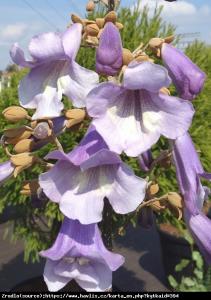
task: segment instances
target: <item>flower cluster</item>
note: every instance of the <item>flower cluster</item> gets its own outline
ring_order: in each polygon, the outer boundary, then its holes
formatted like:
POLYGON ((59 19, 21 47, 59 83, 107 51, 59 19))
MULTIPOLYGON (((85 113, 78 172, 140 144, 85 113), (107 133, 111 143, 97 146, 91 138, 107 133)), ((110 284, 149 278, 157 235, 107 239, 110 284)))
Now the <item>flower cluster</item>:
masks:
MULTIPOLYGON (((206 75, 182 53, 171 45, 172 38, 154 38, 149 41, 149 46, 155 55, 163 61, 164 67, 154 62, 141 47, 132 52, 123 48, 120 32, 123 26, 118 20, 113 10, 103 18, 90 21, 72 15, 73 24, 63 33, 46 33, 33 37, 29 45, 30 60, 26 60, 23 52, 16 43, 12 46, 11 55, 14 62, 21 67, 29 68, 29 73, 20 81, 19 90, 20 107, 11 107, 2 112, 8 121, 15 122, 22 120, 29 121, 30 124, 5 130, 2 140, 2 144, 10 160, 0 164, 0 183, 39 162, 47 169, 40 175, 38 180, 24 183, 22 193, 30 196, 39 203, 44 198, 56 203, 64 216, 64 220, 52 248, 39 253, 47 259, 44 274, 44 279, 50 291, 58 291, 73 279, 86 291, 106 291, 112 287, 112 273, 124 263, 124 257, 107 250, 97 223, 102 222, 105 202, 110 202, 110 213, 125 214, 138 211, 146 204, 150 217, 152 212, 148 206, 149 184, 146 179, 138 178, 132 170, 119 156, 123 153, 130 157, 137 157, 141 168, 146 172, 150 171, 156 163, 162 161, 166 156, 153 160, 150 148, 163 136, 169 140, 171 147, 170 157, 175 165, 181 194, 185 220, 200 249, 209 263, 211 263, 211 236, 207 228, 211 228, 211 222, 202 212, 203 203, 209 193, 209 189, 202 186, 200 176, 210 180, 211 175, 204 172, 188 131, 195 111, 191 102, 202 90, 206 75), (90 121, 86 134, 77 146, 69 152, 65 153, 57 137, 65 131, 74 128, 78 129, 85 118, 90 121), (76 58, 81 45, 96 49, 96 71, 88 70, 78 64, 76 58), (37 157, 35 152, 49 142, 54 142, 58 148, 46 156, 44 160, 37 157), (74 109, 65 110, 62 96, 67 96, 74 109), (170 95, 168 88, 172 82, 178 91, 178 97, 170 95), (34 109, 33 117, 29 116, 25 109, 34 109), (8 145, 12 145, 15 154, 9 152, 8 145), (99 82, 99 75, 103 75, 104 82, 99 82), (49 160, 57 160, 54 165, 49 160)), ((88 10, 94 5, 89 3, 88 10)))

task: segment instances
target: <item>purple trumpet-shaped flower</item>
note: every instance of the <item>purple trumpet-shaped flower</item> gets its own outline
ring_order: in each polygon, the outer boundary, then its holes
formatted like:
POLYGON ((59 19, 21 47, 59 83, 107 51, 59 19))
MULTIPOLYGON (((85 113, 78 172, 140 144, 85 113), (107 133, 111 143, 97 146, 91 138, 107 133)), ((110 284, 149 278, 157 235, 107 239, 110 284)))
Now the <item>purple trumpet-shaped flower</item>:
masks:
POLYGON ((211 239, 209 233, 211 229, 211 220, 206 217, 202 212, 203 202, 207 198, 208 194, 207 188, 202 186, 200 181, 200 177, 202 177, 211 180, 211 174, 205 172, 202 166, 192 141, 190 136, 188 133, 183 136, 176 139, 173 143, 173 157, 176 168, 177 178, 182 196, 183 194, 185 210, 184 208, 185 218, 187 225, 202 253, 206 257, 207 262, 211 264, 211 239))
POLYGON ((100 74, 113 76, 117 74, 122 65, 123 61, 122 60, 122 46, 121 37, 119 31, 116 26, 112 23, 108 21, 105 26, 101 35, 99 43, 99 46, 96 53, 96 71, 100 74))
POLYGON ((205 73, 195 64, 182 52, 171 45, 166 43, 162 45, 161 53, 162 59, 166 68, 168 69, 171 78, 173 82, 176 87, 180 97, 187 100, 193 100, 201 91, 204 85, 206 77, 205 73))
POLYGON ((206 261, 210 266, 211 264, 211 236, 210 231, 211 233, 211 220, 201 212, 197 214, 193 215, 187 208, 184 212, 185 216, 185 220, 192 235, 202 254, 206 260, 206 261))
POLYGON ((10 161, 5 161, 7 162, 0 163, 0 186, 8 179, 11 177, 15 168, 10 161))
POLYGON ((158 141, 161 134, 170 139, 174 139, 184 134, 188 129, 191 123, 194 112, 194 110, 190 102, 174 97, 169 96, 159 92, 162 87, 167 87, 171 82, 167 71, 164 67, 148 62, 136 63, 132 62, 125 70, 122 86, 109 82, 100 84, 89 93, 86 99, 87 109, 90 116, 94 118, 93 124, 109 146, 110 150, 120 153, 123 151, 129 156, 137 156, 147 150, 158 141))
POLYGON ((75 221, 65 218, 60 231, 54 244, 50 249, 41 252, 40 255, 47 258, 44 273, 44 279, 48 287, 49 291, 57 291, 61 289, 69 282, 74 279, 78 283, 80 287, 87 291, 98 292, 105 291, 111 287, 112 283, 112 272, 116 270, 124 263, 124 259, 121 255, 112 253, 105 248, 98 228, 96 224, 82 225, 77 221, 75 221))
POLYGON ((20 66, 25 67, 29 67, 31 70, 27 76, 20 82, 19 91, 20 104, 25 108, 36 109, 33 119, 39 119, 45 117, 49 117, 50 118, 59 116, 63 108, 62 99, 62 94, 63 94, 70 98, 74 106, 79 107, 85 107, 84 99, 88 92, 98 83, 98 75, 94 72, 86 69, 78 65, 75 61, 76 56, 80 46, 82 29, 82 25, 77 23, 78 24, 74 24, 63 33, 57 33, 50 32, 33 37, 29 45, 29 52, 33 59, 32 61, 28 61, 25 59, 23 51, 19 48, 17 44, 14 44, 11 50, 11 56, 14 62, 20 66))
POLYGON ((176 139, 173 143, 173 157, 174 163, 176 167, 177 178, 179 185, 181 193, 185 200, 185 205, 193 214, 197 214, 202 209, 204 200, 207 195, 207 191, 202 185, 200 181, 200 177, 208 179, 211 179, 211 174, 205 172, 202 166, 195 148, 190 136, 187 132, 186 134, 176 139))
POLYGON ((46 157, 52 159, 57 159, 58 161, 53 168, 39 177, 39 183, 44 192, 50 200, 59 203, 60 209, 64 215, 71 219, 77 219, 83 224, 98 223, 102 218, 102 214, 104 203, 104 198, 108 199, 115 212, 121 214, 126 214, 135 210, 144 199, 146 187, 146 181, 134 175, 133 171, 125 164, 121 160, 119 156, 109 150, 103 139, 92 127, 82 141, 73 151, 68 154, 58 151, 54 151, 46 157))
POLYGON ((138 156, 138 160, 140 167, 143 171, 148 172, 150 169, 151 165, 153 161, 153 159, 151 150, 149 150, 145 151, 145 152, 138 156))

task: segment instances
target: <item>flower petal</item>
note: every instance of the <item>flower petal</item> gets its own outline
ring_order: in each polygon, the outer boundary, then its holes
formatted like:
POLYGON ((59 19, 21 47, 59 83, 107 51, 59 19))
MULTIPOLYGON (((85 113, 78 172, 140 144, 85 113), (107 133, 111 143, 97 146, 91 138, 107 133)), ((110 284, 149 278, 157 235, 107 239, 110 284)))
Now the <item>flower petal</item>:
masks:
MULTIPOLYGON (((76 256, 86 256, 92 258, 94 254, 97 260, 96 253, 91 253, 90 247, 93 247, 95 241, 94 238, 95 236, 97 240, 101 240, 100 233, 99 235, 99 230, 95 224, 85 225, 81 225, 79 221, 74 221, 70 219, 65 218, 63 222, 58 235, 52 247, 46 250, 40 252, 40 256, 48 258, 53 261, 57 261, 68 255, 70 251, 74 250, 76 256)), ((72 251, 71 253, 72 257, 73 255, 72 251)), ((100 254, 99 252, 98 250, 98 254, 100 254)))
POLYGON ((31 55, 34 59, 35 61, 46 62, 57 60, 64 59, 65 57, 64 49, 62 44, 61 33, 55 32, 50 32, 35 36, 31 39, 29 46, 29 51, 31 55))
POLYGON ((76 282, 84 289, 88 292, 102 292, 107 290, 111 287, 112 283, 112 271, 105 265, 98 263, 95 262, 90 265, 84 266, 83 267, 83 273, 82 271, 82 267, 80 267, 80 271, 79 269, 80 275, 76 278, 76 282), (88 282, 88 278, 89 276, 90 280, 88 282), (84 275, 88 274, 87 275, 87 276, 84 275))
POLYGON ((82 24, 76 23, 75 23, 69 27, 64 33, 62 36, 62 43, 64 50, 65 54, 72 60, 74 60, 80 47, 82 32, 82 24))
POLYGON ((25 58, 23 50, 19 47, 17 43, 16 43, 11 47, 10 51, 10 55, 14 63, 22 67, 28 67, 30 68, 35 66, 35 62, 31 61, 27 61, 25 58))
POLYGON ((138 177, 134 175, 133 171, 126 165, 122 164, 119 168, 116 174, 115 181, 112 189, 108 196, 108 199, 116 213, 122 214, 126 214, 131 212, 135 210, 145 198, 147 183, 145 180, 138 177))
POLYGON ((64 194, 60 203, 60 209, 63 214, 69 218, 75 220, 79 220, 81 224, 86 224, 97 223, 102 220, 102 213, 104 204, 103 200, 105 196, 104 188, 108 188, 111 184, 112 179, 105 177, 105 182, 101 184, 100 179, 100 174, 99 170, 92 169, 80 174, 77 178, 77 185, 74 189, 70 189, 64 194))
POLYGON ((9 178, 11 177, 13 172, 15 168, 10 161, 5 161, 7 162, 0 163, 0 186, 9 178))
POLYGON ((195 215, 191 214, 189 210, 187 208, 185 211, 185 219, 188 226, 200 250, 204 256, 208 264, 211 265, 211 234, 210 236, 211 228, 211 220, 203 214, 201 213, 195 215))
POLYGON ((201 91, 203 87, 206 77, 205 73, 196 65, 182 52, 178 49, 174 48, 171 44, 164 43, 161 52, 162 58, 166 68, 168 69, 171 78, 176 87, 180 97, 187 100, 193 100, 201 91))
POLYGON ((168 75, 168 71, 163 67, 159 65, 149 62, 134 63, 132 62, 126 69, 124 73, 123 82, 123 86, 128 89, 137 90, 143 89, 147 90, 151 92, 157 92, 163 87, 167 87, 170 85, 171 81, 170 77, 168 75))
POLYGON ((143 129, 141 124, 142 118, 142 113, 141 102, 139 96, 139 92, 127 90, 111 83, 102 84, 90 92, 86 100, 87 104, 87 109, 90 116, 94 118, 92 123, 108 145, 110 150, 120 154, 124 150, 128 156, 137 156, 141 153, 149 149, 159 138, 160 134, 156 131, 150 132, 143 129))
POLYGON ((47 286, 49 291, 54 292, 58 291, 64 287, 70 280, 70 278, 63 277, 56 274, 55 274, 54 270, 57 263, 58 262, 50 261, 52 260, 47 260, 45 265, 44 274, 44 280, 47 286))
POLYGON ((143 171, 148 172, 150 169, 151 165, 153 161, 153 159, 151 150, 148 150, 144 152, 140 155, 139 154, 138 160, 140 167, 143 171))
POLYGON ((113 76, 117 74, 122 65, 122 46, 121 37, 119 31, 116 26, 112 23, 111 22, 107 22, 100 37, 99 44, 99 46, 96 53, 96 71, 101 74, 113 76))
POLYGON ((98 76, 95 72, 82 67, 75 62, 73 61, 72 60, 71 64, 67 64, 63 69, 60 77, 58 81, 58 83, 64 94, 72 101, 74 106, 79 108, 84 107, 86 106, 85 99, 88 93, 96 86, 99 81, 99 77, 98 76))
POLYGON ((51 168, 48 172, 44 173, 39 176, 39 183, 44 192, 49 199, 54 202, 59 203, 61 200, 64 194, 70 190, 68 189, 74 189, 78 183, 77 178, 80 171, 80 169, 72 164, 66 160, 60 160, 55 164, 53 168, 51 168))
POLYGON ((121 164, 122 162, 119 156, 115 153, 110 151, 106 149, 102 149, 85 161, 81 163, 80 167, 82 168, 80 169, 84 171, 91 168, 96 167, 103 165, 108 165, 121 164))
POLYGON ((47 63, 36 67, 32 69, 28 75, 20 82, 19 91, 20 104, 26 108, 36 109, 37 110, 33 116, 33 119, 47 117, 56 117, 60 115, 63 108, 63 105, 61 101, 62 97, 62 91, 57 89, 57 81, 59 73, 64 66, 64 62, 52 62, 51 64, 47 63))
POLYGON ((193 213, 195 213, 202 208, 204 200, 205 193, 204 189, 201 184, 199 176, 204 173, 204 171, 196 150, 189 134, 188 133, 178 138, 172 143, 173 149, 173 157, 176 168, 177 179, 179 184, 180 190, 184 198, 185 204, 189 209, 193 213))
POLYGON ((195 112, 191 103, 178 98, 165 95, 162 93, 157 94, 143 92, 141 96, 142 98, 143 123, 145 128, 150 131, 157 131, 161 134, 170 139, 174 139, 182 135, 187 132, 191 124, 194 113, 195 112))

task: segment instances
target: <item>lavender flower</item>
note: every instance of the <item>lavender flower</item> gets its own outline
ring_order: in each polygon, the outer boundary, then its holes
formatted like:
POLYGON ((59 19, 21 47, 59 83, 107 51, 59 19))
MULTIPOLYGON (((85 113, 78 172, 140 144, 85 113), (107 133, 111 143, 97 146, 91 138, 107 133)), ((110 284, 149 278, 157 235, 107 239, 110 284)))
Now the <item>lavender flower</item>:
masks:
POLYGON ((138 160, 140 167, 143 171, 148 172, 150 169, 151 165, 153 161, 152 153, 151 150, 148 150, 142 153, 142 154, 138 156, 138 160))
POLYGON ((194 214, 196 214, 202 209, 204 200, 207 194, 206 190, 202 185, 200 181, 200 177, 211 179, 211 174, 205 172, 202 166, 195 148, 191 138, 188 133, 176 139, 173 143, 173 157, 176 168, 177 175, 177 179, 179 184, 180 190, 185 199, 185 204, 188 209, 194 214))
POLYGON ((200 181, 200 177, 202 177, 211 180, 211 174, 205 172, 202 166, 192 141, 189 134, 186 134, 176 139, 173 144, 173 157, 176 168, 178 182, 182 196, 183 194, 185 209, 185 219, 188 226, 199 248, 206 258, 207 262, 211 264, 211 241, 209 233, 211 229, 211 222, 202 212, 203 203, 208 195, 206 187, 203 187, 200 181))
POLYGON ((49 249, 41 252, 40 255, 47 258, 44 273, 44 279, 48 287, 49 291, 57 291, 61 289, 70 281, 74 279, 81 287, 87 291, 100 292, 105 291, 111 287, 112 281, 112 272, 116 270, 124 263, 124 259, 121 255, 112 253, 105 248, 98 228, 96 224, 82 225, 77 221, 75 221, 65 218, 54 245, 49 249))
POLYGON ((0 186, 8 179, 11 177, 15 168, 10 161, 5 161, 7 162, 0 163, 0 186))
POLYGON ((78 23, 74 24, 62 34, 57 32, 56 33, 50 32, 33 37, 29 45, 29 51, 33 59, 32 61, 26 61, 23 51, 19 48, 17 44, 13 45, 11 52, 11 56, 14 62, 20 66, 25 67, 29 67, 31 70, 27 76, 20 82, 19 91, 20 104, 25 108, 36 109, 33 119, 39 119, 45 117, 49 117, 50 118, 59 116, 63 108, 62 99, 62 94, 64 94, 72 100, 74 106, 79 107, 85 107, 84 99, 90 90, 95 86, 98 81, 98 75, 94 72, 86 69, 80 66, 75 62, 75 58, 79 49, 81 40, 82 25, 78 23))
POLYGON ((125 71, 122 86, 109 82, 100 84, 89 93, 86 99, 87 109, 90 116, 94 118, 93 124, 109 146, 110 150, 120 153, 123 151, 129 156, 137 156, 149 149, 152 145, 156 143, 161 134, 170 139, 174 139, 184 134, 190 126, 194 110, 190 102, 174 97, 169 96, 159 92, 160 89, 169 85, 170 81, 167 70, 161 66, 148 62, 136 63, 132 62, 125 71))
POLYGON ((195 241, 199 248, 199 249, 209 265, 211 265, 211 234, 210 236, 211 228, 211 220, 201 212, 197 214, 193 214, 187 209, 185 209, 185 219, 189 229, 195 241))
POLYGON ((96 71, 101 74, 113 76, 117 74, 122 65, 122 44, 120 35, 119 31, 116 26, 112 23, 108 21, 105 26, 101 35, 96 55, 96 71))
POLYGON ((111 205, 115 211, 120 214, 125 214, 134 211, 142 201, 144 199, 146 187, 146 181, 134 175, 133 171, 125 164, 121 160, 118 155, 110 151, 102 138, 93 127, 82 141, 73 151, 68 154, 58 151, 54 151, 47 156, 48 159, 57 159, 58 161, 52 169, 44 174, 40 175, 39 180, 40 185, 47 197, 54 202, 59 203, 60 209, 64 215, 71 219, 77 219, 83 224, 97 223, 101 220, 105 196, 109 200, 111 205))
POLYGON ((173 82, 176 87, 180 97, 187 100, 193 100, 201 91, 204 85, 206 77, 205 73, 184 54, 184 53, 169 44, 165 43, 162 46, 161 53, 162 59, 166 68, 168 69, 171 78, 173 82))

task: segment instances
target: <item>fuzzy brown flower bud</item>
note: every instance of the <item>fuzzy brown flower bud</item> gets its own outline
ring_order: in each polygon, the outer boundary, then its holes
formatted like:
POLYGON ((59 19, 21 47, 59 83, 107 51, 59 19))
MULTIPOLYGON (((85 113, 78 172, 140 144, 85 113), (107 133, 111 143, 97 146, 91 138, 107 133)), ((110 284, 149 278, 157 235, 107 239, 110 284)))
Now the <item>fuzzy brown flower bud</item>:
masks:
POLYGON ((84 24, 82 19, 78 16, 74 14, 72 14, 71 17, 72 22, 75 23, 79 23, 83 25, 84 24))
POLYGON ((107 22, 111 22, 115 24, 117 21, 117 16, 115 12, 116 11, 110 11, 105 17, 105 24, 107 22))
POLYGON ((94 1, 90 0, 89 0, 86 6, 86 9, 89 13, 90 12, 94 11, 95 7, 95 5, 94 1))
POLYGON ((87 25, 85 29, 86 34, 92 36, 97 36, 99 32, 99 26, 98 28, 97 24, 89 24, 91 25, 87 25))
POLYGON ((103 18, 96 18, 96 22, 97 26, 101 29, 104 27, 105 23, 105 19, 103 18))
POLYGON ((2 111, 2 113, 6 120, 13 122, 17 122, 25 119, 29 116, 28 115, 27 111, 23 108, 19 106, 11 106, 2 111))
POLYGON ((123 65, 126 65, 127 66, 134 58, 130 50, 125 48, 122 49, 123 57, 123 65))
POLYGON ((31 152, 34 144, 34 141, 30 139, 22 139, 24 140, 20 140, 15 146, 13 150, 18 154, 18 153, 31 152))

